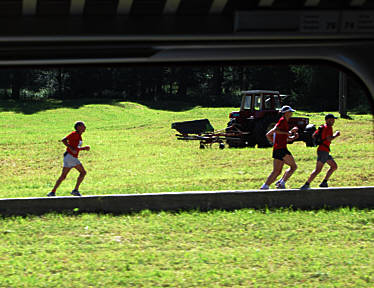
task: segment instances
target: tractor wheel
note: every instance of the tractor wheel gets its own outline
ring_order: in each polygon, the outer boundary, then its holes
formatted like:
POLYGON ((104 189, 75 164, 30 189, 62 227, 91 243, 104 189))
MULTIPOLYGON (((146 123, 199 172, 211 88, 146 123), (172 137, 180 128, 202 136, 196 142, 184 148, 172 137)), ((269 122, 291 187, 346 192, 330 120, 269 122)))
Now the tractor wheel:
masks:
MULTIPOLYGON (((255 147, 256 143, 256 140, 252 133, 248 135, 243 135, 239 138, 233 138, 233 137, 226 139, 226 141, 227 145, 231 148, 236 148, 251 147, 255 147)), ((239 130, 249 132, 250 128, 246 127, 244 127, 240 124, 236 124, 239 130)), ((229 122, 228 123, 228 127, 233 126, 236 122, 235 118, 229 122)), ((227 133, 228 132, 233 131, 230 129, 226 128, 227 133)))
POLYGON ((266 137, 266 133, 275 126, 277 119, 273 117, 265 117, 257 122, 255 126, 254 132, 259 149, 260 148, 271 147, 271 144, 266 137))
POLYGON ((304 141, 306 145, 306 147, 314 147, 315 145, 315 143, 312 137, 313 134, 309 133, 305 133, 304 141))
POLYGON ((242 140, 244 143, 245 147, 253 147, 251 148, 255 147, 256 143, 256 140, 253 134, 249 134, 251 135, 244 135, 242 139, 242 140))
POLYGON ((315 145, 315 144, 314 140, 312 136, 316 130, 316 128, 314 124, 308 124, 304 132, 304 135, 303 140, 306 144, 307 147, 314 147, 315 145))
POLYGON ((238 139, 227 139, 226 142, 230 149, 231 148, 241 148, 246 146, 246 145, 245 141, 241 138, 236 138, 238 139))
MULTIPOLYGON (((226 142, 230 149, 231 148, 239 148, 244 147, 246 146, 244 140, 241 138, 235 138, 231 137, 226 139, 226 142)), ((233 129, 228 127, 230 127, 235 124, 236 124, 236 120, 234 119, 233 119, 229 121, 227 125, 226 132, 231 132, 232 130, 233 129)))
POLYGON ((225 129, 227 133, 228 132, 232 131, 232 128, 228 128, 230 127, 235 124, 236 124, 236 120, 234 119, 230 120, 227 124, 227 128, 225 129))
POLYGON ((230 149, 231 148, 239 148, 250 147, 254 147, 256 143, 255 140, 252 135, 243 135, 243 136, 236 138, 231 137, 226 139, 226 142, 230 149))

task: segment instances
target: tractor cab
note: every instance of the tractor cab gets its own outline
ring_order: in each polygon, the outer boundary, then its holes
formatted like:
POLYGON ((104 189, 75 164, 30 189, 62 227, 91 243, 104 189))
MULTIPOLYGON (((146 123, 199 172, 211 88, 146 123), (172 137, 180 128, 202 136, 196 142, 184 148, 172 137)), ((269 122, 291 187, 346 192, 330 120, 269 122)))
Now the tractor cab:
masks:
POLYGON ((269 91, 254 90, 250 91, 242 91, 242 99, 241 110, 267 110, 280 109, 282 101, 281 100, 281 96, 278 91, 269 91))
POLYGON ((243 114, 247 114, 256 118, 261 118, 268 113, 278 112, 280 110, 282 102, 281 97, 278 91, 269 91, 254 90, 250 91, 242 91, 242 101, 240 110, 243 114))
POLYGON ((280 95, 278 91, 260 90, 250 90, 248 91, 242 91, 242 99, 241 104, 240 111, 231 112, 229 116, 230 120, 236 119, 236 122, 241 123, 244 121, 248 121, 248 119, 259 119, 263 118, 267 116, 273 117, 279 114, 282 104, 282 99, 286 96, 280 95))

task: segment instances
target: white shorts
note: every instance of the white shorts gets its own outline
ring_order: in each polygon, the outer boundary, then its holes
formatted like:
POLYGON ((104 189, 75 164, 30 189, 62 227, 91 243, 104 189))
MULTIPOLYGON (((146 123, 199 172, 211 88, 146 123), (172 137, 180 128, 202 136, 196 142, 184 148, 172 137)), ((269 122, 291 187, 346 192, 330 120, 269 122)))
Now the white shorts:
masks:
POLYGON ((74 157, 69 153, 65 152, 64 154, 63 165, 64 168, 72 168, 78 165, 81 165, 81 162, 77 159, 79 158, 74 157))

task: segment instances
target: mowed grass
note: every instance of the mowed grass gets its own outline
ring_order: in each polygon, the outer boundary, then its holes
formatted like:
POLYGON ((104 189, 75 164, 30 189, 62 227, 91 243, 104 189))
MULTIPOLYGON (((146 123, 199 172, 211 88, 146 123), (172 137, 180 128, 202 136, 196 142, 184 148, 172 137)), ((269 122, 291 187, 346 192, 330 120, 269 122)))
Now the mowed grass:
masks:
MULTIPOLYGON (((148 211, 122 216, 87 214, 51 214, 39 216, 0 218, 0 287, 373 287, 374 281, 374 211, 343 208, 338 210, 296 211, 285 209, 274 210, 194 211, 175 213, 166 212, 152 213, 148 211)), ((63 146, 59 140, 71 131, 74 120, 85 120, 88 130, 83 136, 84 142, 93 148, 89 153, 82 152, 81 159, 88 172, 80 190, 85 194, 136 193, 197 190, 253 189, 260 186, 272 169, 271 149, 198 149, 198 142, 183 142, 175 139, 175 131, 170 129, 171 122, 208 118, 216 129, 225 128, 228 115, 234 108, 195 108, 180 112, 151 109, 137 103, 115 103, 115 105, 88 105, 75 109, 59 107, 28 115, 6 111, 0 112, 0 197, 44 196, 52 187, 61 170, 63 146)), ((371 115, 353 115, 354 120, 337 119, 336 128, 343 133, 332 146, 339 167, 330 184, 336 186, 350 186, 373 185, 373 124, 371 115)), ((315 148, 306 148, 301 142, 289 146, 300 168, 289 182, 290 187, 299 187, 315 166, 315 148)), ((69 195, 78 173, 72 172, 57 192, 61 195, 69 195)), ((313 123, 323 123, 323 114, 297 113, 310 117, 313 123)))
POLYGON ((289 210, 265 211, 246 209, 228 212, 222 211, 169 213, 165 212, 153 213, 146 211, 137 214, 120 216, 87 214, 77 215, 50 215, 24 218, 18 217, 2 219, 0 223, 0 287, 7 287, 374 287, 374 245, 374 212, 370 210, 351 210, 346 208, 332 211, 293 211, 289 210))
MULTIPOLYGON (((246 148, 220 150, 216 145, 211 149, 200 150, 198 141, 178 141, 175 136, 176 131, 171 129, 171 122, 208 118, 216 129, 225 129, 229 113, 238 108, 205 108, 197 107, 179 112, 151 108, 137 103, 121 102, 123 103, 83 105, 79 108, 70 108, 58 107, 32 114, 24 114, 7 111, 0 112, 0 197, 13 197, 44 196, 50 191, 61 171, 64 145, 59 141, 73 130, 73 123, 78 120, 86 121, 87 130, 83 135, 83 144, 91 146, 91 152, 82 151, 80 158, 88 173, 81 187, 81 191, 84 195, 128 193, 149 193, 205 190, 258 189, 272 170, 271 149, 246 148)), ((373 119, 371 115, 352 115, 353 120, 337 119, 334 130, 341 130, 341 136, 332 143, 332 154, 335 158, 339 168, 330 181, 330 186, 359 186, 374 185, 374 154, 373 119)), ((299 168, 287 184, 291 188, 298 188, 304 183, 315 166, 316 148, 307 148, 304 143, 295 143, 289 147, 295 158, 299 168)), ((57 195, 68 195, 74 186, 78 174, 73 170, 57 191, 57 195)), ((319 125, 324 122, 324 113, 315 113, 297 112, 295 116, 308 116, 311 122, 319 125)), ((323 179, 327 166, 312 185, 316 186, 323 179)))

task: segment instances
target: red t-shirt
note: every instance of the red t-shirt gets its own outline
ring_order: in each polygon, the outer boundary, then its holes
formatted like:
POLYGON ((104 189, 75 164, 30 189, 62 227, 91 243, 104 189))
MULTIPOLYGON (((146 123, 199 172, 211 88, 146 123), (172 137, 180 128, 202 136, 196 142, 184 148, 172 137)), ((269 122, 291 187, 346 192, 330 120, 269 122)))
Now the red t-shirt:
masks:
POLYGON ((74 131, 64 138, 66 138, 68 140, 68 144, 73 147, 76 151, 76 153, 73 153, 67 146, 67 152, 73 156, 74 157, 78 158, 79 151, 82 144, 82 140, 81 135, 76 131, 74 131))
POLYGON ((275 150, 278 149, 282 149, 287 148, 287 143, 289 128, 287 120, 283 117, 281 117, 276 125, 276 127, 282 131, 283 132, 287 132, 287 134, 279 134, 275 132, 275 136, 273 149, 275 150))
MULTIPOLYGON (((321 134, 321 139, 325 139, 329 136, 333 136, 333 131, 332 126, 327 126, 329 125, 325 124, 322 126, 324 127, 321 134)), ((331 141, 326 140, 321 144, 320 144, 317 150, 320 151, 325 151, 329 152, 330 151, 329 147, 331 143, 331 141)))

